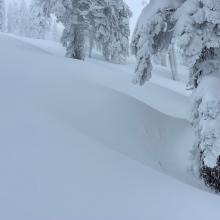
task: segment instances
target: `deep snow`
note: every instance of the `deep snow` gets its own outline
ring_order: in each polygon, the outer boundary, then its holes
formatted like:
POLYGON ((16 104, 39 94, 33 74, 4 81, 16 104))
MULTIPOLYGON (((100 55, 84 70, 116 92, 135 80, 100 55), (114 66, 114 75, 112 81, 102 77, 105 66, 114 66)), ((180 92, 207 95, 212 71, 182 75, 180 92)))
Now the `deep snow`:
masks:
POLYGON ((20 219, 24 220, 41 219, 49 220, 74 219, 80 220, 97 219, 103 220, 118 219, 122 220, 147 219, 155 220, 164 219, 199 219, 216 218, 219 212, 220 197, 214 195, 197 188, 200 184, 195 181, 187 170, 189 162, 189 151, 192 147, 192 132, 186 119, 189 101, 188 94, 183 91, 179 82, 169 89, 164 85, 172 82, 157 75, 151 83, 139 89, 131 84, 132 64, 122 66, 109 64, 96 60, 89 60, 85 62, 76 61, 64 58, 58 44, 33 40, 17 39, 7 35, 0 34, 0 98, 1 102, 0 127, 0 173, 1 177, 0 186, 0 219, 8 220, 20 219))

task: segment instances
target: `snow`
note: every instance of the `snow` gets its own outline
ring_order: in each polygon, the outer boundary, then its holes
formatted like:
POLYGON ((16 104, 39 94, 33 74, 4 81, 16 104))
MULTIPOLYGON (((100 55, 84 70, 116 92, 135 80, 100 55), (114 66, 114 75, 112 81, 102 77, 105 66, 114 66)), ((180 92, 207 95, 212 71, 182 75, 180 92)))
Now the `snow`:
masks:
MULTIPOLYGON (((200 84, 197 90, 194 95, 194 102, 200 103, 197 111, 200 117, 198 121, 198 128, 202 137, 202 140, 200 144, 201 151, 203 152, 203 160, 205 165, 211 168, 215 168, 217 166, 218 160, 220 153, 220 125, 219 127, 220 121, 219 111, 220 103, 220 95, 218 90, 218 86, 220 82, 219 75, 218 71, 215 73, 213 73, 205 77, 205 79, 202 79, 200 84)), ((195 140, 198 142, 200 140, 195 140)))
MULTIPOLYGON (((165 218, 170 220, 201 219, 214 218, 218 215, 220 198, 201 189, 200 185, 187 170, 189 162, 189 150, 192 149, 193 135, 186 114, 189 102, 189 94, 184 92, 181 82, 175 83, 159 74, 148 84, 139 89, 131 84, 131 78, 133 63, 124 66, 105 63, 100 60, 90 59, 84 62, 74 60, 63 57, 63 49, 57 44, 46 41, 21 39, 6 35, 0 34, 0 57, 1 61, 0 82, 0 98, 1 102, 0 127, 0 171, 1 175, 0 188, 0 219, 9 220, 19 219, 26 220, 43 219, 41 220, 70 219, 86 220, 91 219, 104 220, 119 219, 149 219, 156 220, 165 218)), ((155 68, 158 72, 163 69, 155 68)))
MULTIPOLYGON (((135 63, 136 61, 134 57, 130 58, 128 65, 120 65, 103 62, 97 54, 92 55, 98 59, 87 59, 87 63, 89 63, 89 67, 91 74, 89 74, 85 71, 81 71, 80 76, 87 80, 89 80, 115 90, 132 97, 144 103, 146 103, 153 108, 167 115, 179 118, 185 119, 189 119, 190 109, 190 102, 189 98, 191 94, 189 91, 186 91, 186 80, 183 75, 187 75, 186 70, 181 67, 180 78, 183 80, 174 82, 171 78, 171 72, 166 68, 158 66, 155 66, 153 70, 153 75, 151 81, 145 85, 140 88, 136 86, 131 83, 134 73, 135 63), (97 66, 103 68, 97 72, 97 66), (174 106, 180 106, 177 112, 174 106), (145 95, 153 93, 153 97, 150 95, 145 95), (120 74, 117 72, 120 71, 120 74)), ((31 45, 33 45, 47 53, 49 53, 54 56, 58 56, 64 60, 65 50, 61 45, 51 41, 41 40, 37 40, 15 36, 13 37, 31 45)), ((79 68, 88 68, 83 65, 83 66, 79 68)), ((72 65, 72 59, 71 62, 72 65)))
POLYGON ((166 8, 176 8, 185 0, 165 0, 161 1, 155 0, 151 0, 147 6, 143 9, 141 14, 138 20, 136 28, 137 30, 135 31, 137 31, 142 28, 142 27, 146 25, 146 23, 151 22, 151 19, 157 12, 166 8))

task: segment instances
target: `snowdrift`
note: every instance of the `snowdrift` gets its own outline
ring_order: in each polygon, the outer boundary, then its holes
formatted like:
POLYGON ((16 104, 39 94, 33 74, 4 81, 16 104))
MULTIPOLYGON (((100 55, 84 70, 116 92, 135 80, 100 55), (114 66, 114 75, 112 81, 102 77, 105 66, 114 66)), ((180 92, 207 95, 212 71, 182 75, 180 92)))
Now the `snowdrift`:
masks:
MULTIPOLYGON (((37 47, 5 35, 0 35, 0 58, 1 62, 0 79, 0 98, 1 102, 0 127, 0 172, 1 176, 0 187, 0 219, 8 220, 21 219, 26 220, 51 219, 98 219, 102 220, 119 219, 131 220, 136 219, 207 219, 207 210, 210 218, 214 218, 219 212, 219 197, 193 187, 197 184, 186 171, 189 163, 189 150, 192 146, 192 133, 186 120, 164 114, 162 109, 155 110, 144 103, 137 93, 133 96, 129 95, 134 88, 123 87, 124 92, 119 90, 119 82, 115 76, 127 78, 127 83, 130 78, 119 67, 91 60, 87 62, 73 61, 54 54, 45 48, 37 47), (94 79, 102 74, 102 78, 94 79), (110 81, 110 71, 113 75, 110 81)), ((170 104, 176 105, 174 93, 165 88, 152 85, 153 89, 160 88, 154 97, 153 90, 148 89, 152 102, 163 93, 165 97, 170 96, 170 104)))

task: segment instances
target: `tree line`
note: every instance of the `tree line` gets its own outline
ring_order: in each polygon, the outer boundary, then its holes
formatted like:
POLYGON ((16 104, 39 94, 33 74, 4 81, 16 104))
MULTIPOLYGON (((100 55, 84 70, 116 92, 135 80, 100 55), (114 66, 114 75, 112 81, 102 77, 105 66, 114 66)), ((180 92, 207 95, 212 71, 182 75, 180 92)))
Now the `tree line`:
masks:
POLYGON ((32 0, 31 4, 27 7, 25 0, 22 1, 20 5, 13 3, 9 4, 7 11, 7 19, 5 19, 4 0, 0 0, 0 28, 2 22, 2 31, 4 28, 7 32, 27 37, 41 39, 46 39, 51 33, 54 39, 59 38, 59 31, 55 22, 61 23, 63 27, 62 34, 60 41, 66 49, 66 56, 75 59, 83 60, 87 54, 91 57, 93 48, 98 49, 102 54, 105 60, 117 63, 121 63, 125 62, 129 54, 129 39, 130 35, 129 20, 132 14, 124 0, 32 0), (56 22, 51 18, 52 14, 56 18, 56 22))

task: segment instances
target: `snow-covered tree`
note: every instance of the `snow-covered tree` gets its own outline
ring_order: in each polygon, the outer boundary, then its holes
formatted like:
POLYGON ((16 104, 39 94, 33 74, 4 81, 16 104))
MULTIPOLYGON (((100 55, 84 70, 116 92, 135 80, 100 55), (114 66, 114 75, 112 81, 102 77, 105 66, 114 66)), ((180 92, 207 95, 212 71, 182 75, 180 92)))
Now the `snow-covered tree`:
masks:
POLYGON ((41 0, 33 0, 31 4, 30 3, 29 16, 29 25, 28 36, 32 38, 42 39, 46 39, 49 33, 51 25, 51 18, 45 15, 44 7, 43 9, 41 6, 41 0))
POLYGON ((19 29, 20 25, 20 24, 19 7, 17 3, 18 2, 13 2, 15 3, 11 3, 8 5, 7 16, 7 30, 10 34, 11 33, 18 35, 20 31, 19 29))
POLYGON ((5 29, 5 4, 4 0, 0 0, 0 31, 4 31, 5 29))
POLYGON ((64 26, 65 27, 61 41, 66 48, 67 52, 66 56, 72 58, 82 60, 85 58, 85 43, 86 37, 85 32, 87 27, 86 18, 85 16, 87 11, 89 7, 89 0, 71 0, 69 1, 63 1, 62 4, 63 8, 65 12, 60 15, 62 16, 58 16, 58 19, 64 26))
POLYGON ((56 18, 54 18, 52 23, 51 30, 51 34, 50 39, 54 41, 59 42, 61 38, 62 33, 62 29, 60 27, 59 29, 59 24, 57 23, 56 18))
POLYGON ((142 85, 151 78, 152 67, 151 56, 155 55, 164 51, 168 51, 171 47, 172 50, 172 41, 176 20, 174 19, 174 15, 176 10, 181 4, 184 0, 166 0, 162 1, 158 0, 151 0, 149 4, 145 8, 142 13, 136 26, 131 45, 132 49, 132 53, 136 55, 137 59, 137 63, 135 73, 135 77, 133 81, 136 84, 142 85))
POLYGON ((20 6, 18 14, 19 13, 17 20, 18 18, 19 22, 19 35, 23 36, 27 36, 28 35, 29 23, 29 15, 28 8, 26 4, 26 1, 24 0, 22 0, 20 6))
POLYGON ((192 112, 192 122, 195 132, 195 141, 194 156, 195 168, 206 185, 219 192, 220 190, 220 95, 219 91, 220 81, 220 0, 188 0, 184 1, 166 0, 162 2, 158 0, 152 0, 143 12, 140 18, 135 31, 132 43, 132 49, 138 60, 135 82, 141 85, 151 77, 152 64, 151 63, 151 56, 156 54, 160 51, 167 50, 173 42, 179 50, 179 53, 190 70, 190 78, 189 87, 194 89, 192 112))
POLYGON ((129 39, 130 35, 129 20, 132 15, 132 14, 127 4, 122 0, 114 0, 113 2, 113 6, 115 9, 117 13, 116 14, 116 20, 118 21, 118 25, 116 21, 116 27, 114 28, 114 32, 113 36, 114 40, 112 45, 113 51, 111 56, 111 60, 115 62, 121 63, 121 62, 125 61, 129 54, 129 39))
POLYGON ((94 38, 100 46, 104 57, 107 61, 119 62, 117 63, 123 62, 127 58, 129 49, 129 39, 130 33, 129 24, 129 20, 131 16, 131 12, 129 8, 126 3, 122 0, 97 0, 92 4, 90 9, 88 18, 91 32, 92 34, 92 41, 90 40, 93 44, 94 38))
POLYGON ((220 191, 220 97, 219 93, 220 79, 220 0, 187 0, 177 12, 176 17, 178 21, 176 25, 176 37, 177 45, 184 60, 186 65, 190 68, 190 87, 195 89, 193 107, 192 122, 194 126, 196 135, 195 148, 195 159, 199 173, 207 185, 217 191, 220 191))
POLYGON ((29 30, 29 14, 27 6, 25 0, 22 0, 19 6, 16 2, 14 3, 9 4, 7 14, 7 29, 9 33, 12 33, 17 35, 26 36, 29 30))
POLYGON ((61 41, 66 48, 68 57, 79 59, 84 59, 86 52, 86 47, 87 37, 89 40, 90 48, 89 52, 90 56, 94 43, 99 45, 106 60, 113 60, 119 62, 123 60, 127 57, 129 44, 129 20, 131 13, 127 6, 123 0, 48 0, 50 1, 41 0, 43 7, 47 11, 56 15, 58 21, 62 23, 64 27, 64 29, 61 41))
POLYGON ((41 8, 48 17, 52 12, 57 16, 57 21, 62 23, 64 27, 63 36, 62 34, 61 41, 64 46, 65 46, 67 51, 66 56, 71 58, 83 60, 85 57, 85 36, 86 25, 85 12, 88 8, 89 0, 39 0, 41 3, 41 8))

